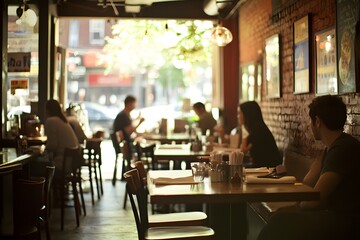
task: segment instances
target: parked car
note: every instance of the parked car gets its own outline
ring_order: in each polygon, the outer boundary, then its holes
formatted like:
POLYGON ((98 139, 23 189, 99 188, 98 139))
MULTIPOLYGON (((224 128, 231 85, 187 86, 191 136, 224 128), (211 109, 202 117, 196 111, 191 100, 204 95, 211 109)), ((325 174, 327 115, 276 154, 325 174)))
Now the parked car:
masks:
POLYGON ((106 135, 108 135, 109 131, 111 131, 114 119, 118 113, 118 111, 116 111, 105 106, 95 103, 89 102, 84 102, 80 103, 85 107, 85 109, 87 112, 90 129, 93 133, 99 130, 105 131, 106 135))
MULTIPOLYGON (((80 105, 81 109, 85 110, 85 116, 82 114, 78 114, 84 119, 78 119, 85 127, 85 133, 89 133, 90 131, 94 133, 99 130, 104 131, 106 136, 108 136, 110 131, 112 128, 113 122, 118 112, 118 111, 96 103, 88 102, 83 102, 79 103, 70 103, 74 105, 80 105)), ((25 112, 29 114, 31 109, 29 105, 25 105, 23 106, 13 107, 7 114, 8 119, 13 119, 15 115, 20 115, 25 112)))

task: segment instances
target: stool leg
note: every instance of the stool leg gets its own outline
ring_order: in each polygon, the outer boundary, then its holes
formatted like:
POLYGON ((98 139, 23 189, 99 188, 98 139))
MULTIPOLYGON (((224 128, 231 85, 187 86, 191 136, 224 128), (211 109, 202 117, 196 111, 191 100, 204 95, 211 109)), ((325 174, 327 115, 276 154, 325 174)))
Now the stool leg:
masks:
POLYGON ((123 206, 124 211, 126 209, 127 201, 127 197, 128 193, 127 195, 127 190, 125 187, 125 192, 123 206))
POLYGON ((88 163, 89 179, 90 185, 91 195, 92 205, 94 205, 94 192, 93 188, 92 175, 92 171, 91 162, 89 158, 88 160, 89 161, 88 163))
POLYGON ((117 169, 118 155, 117 155, 115 159, 115 163, 113 175, 112 184, 114 187, 116 183, 117 172, 117 169))
POLYGON ((101 194, 102 196, 104 192, 103 189, 103 182, 102 177, 101 166, 98 162, 98 165, 99 176, 100 184, 101 194))

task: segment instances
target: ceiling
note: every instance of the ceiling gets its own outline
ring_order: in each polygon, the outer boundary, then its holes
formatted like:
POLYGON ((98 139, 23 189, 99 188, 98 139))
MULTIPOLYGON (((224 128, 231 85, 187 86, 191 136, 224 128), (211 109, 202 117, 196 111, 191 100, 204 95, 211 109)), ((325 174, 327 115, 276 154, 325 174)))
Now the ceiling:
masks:
POLYGON ((129 18, 143 18, 166 19, 227 19, 236 16, 239 6, 248 0, 53 0, 52 9, 56 16, 63 17, 100 17, 129 18))

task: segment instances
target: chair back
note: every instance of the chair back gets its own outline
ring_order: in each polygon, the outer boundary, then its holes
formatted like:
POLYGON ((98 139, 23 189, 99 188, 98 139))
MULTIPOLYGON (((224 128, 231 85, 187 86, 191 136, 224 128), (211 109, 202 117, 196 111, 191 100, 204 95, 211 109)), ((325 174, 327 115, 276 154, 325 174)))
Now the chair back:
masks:
MULTIPOLYGON (((84 156, 85 159, 89 161, 95 162, 96 162, 100 165, 102 164, 101 151, 101 144, 102 140, 100 139, 87 139, 85 143, 84 156)), ((90 162, 88 163, 91 164, 90 162)))
POLYGON ((41 178, 23 179, 18 179, 15 181, 14 192, 14 231, 15 235, 19 234, 32 228, 37 226, 38 220, 40 216, 40 211, 44 204, 44 192, 45 178, 39 177, 41 178))
POLYGON ((144 239, 144 235, 145 231, 148 227, 148 218, 147 203, 147 199, 145 194, 143 190, 143 186, 137 169, 133 169, 124 173, 124 178, 126 182, 126 186, 128 195, 130 200, 134 216, 136 223, 138 234, 139 239, 144 239), (137 203, 136 205, 134 195, 136 198, 137 203))
POLYGON ((145 187, 146 185, 147 179, 147 175, 145 170, 144 163, 141 161, 137 161, 134 163, 136 170, 137 168, 140 179, 142 179, 142 182, 145 187))
POLYGON ((70 148, 66 148, 64 149, 63 162, 63 177, 64 177, 70 173, 75 176, 78 175, 80 169, 83 164, 83 158, 81 155, 82 150, 81 149, 80 147, 74 147, 70 148))
POLYGON ((118 142, 117 138, 117 134, 114 132, 110 134, 110 137, 112 141, 113 147, 115 151, 115 153, 116 155, 121 153, 120 143, 118 142))
POLYGON ((45 188, 44 196, 45 202, 45 206, 48 207, 49 205, 49 201, 50 197, 51 187, 54 175, 55 170, 55 166, 46 166, 46 172, 45 185, 44 189, 45 188))

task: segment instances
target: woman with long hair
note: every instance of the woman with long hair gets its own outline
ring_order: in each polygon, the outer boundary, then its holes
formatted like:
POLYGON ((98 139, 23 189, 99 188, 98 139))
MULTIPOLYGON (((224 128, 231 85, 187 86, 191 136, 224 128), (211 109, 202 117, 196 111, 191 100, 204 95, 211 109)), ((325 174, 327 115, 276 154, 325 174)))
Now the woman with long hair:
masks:
POLYGON ((260 107, 257 102, 253 101, 249 101, 243 103, 239 105, 238 109, 238 113, 239 123, 244 126, 245 130, 248 132, 248 136, 242 139, 241 149, 244 153, 248 153, 249 157, 248 167, 274 167, 282 163, 282 158, 274 138, 271 132, 265 123, 263 119, 262 113, 260 107))
POLYGON ((46 137, 47 135, 46 151, 52 155, 52 161, 56 168, 56 173, 63 170, 62 164, 64 149, 68 147, 70 148, 79 146, 77 138, 73 130, 67 120, 64 114, 58 101, 52 99, 47 101, 46 106, 46 114, 47 118, 44 125, 45 131, 46 137))

